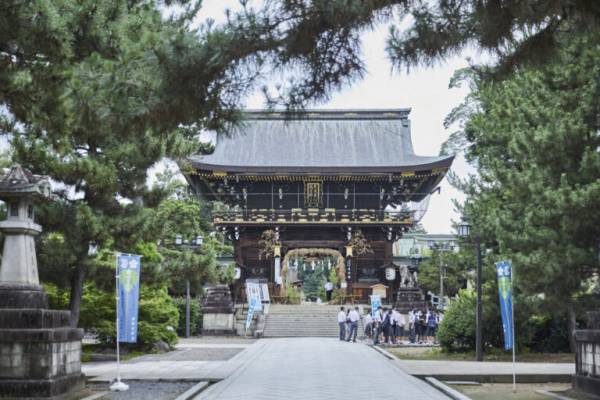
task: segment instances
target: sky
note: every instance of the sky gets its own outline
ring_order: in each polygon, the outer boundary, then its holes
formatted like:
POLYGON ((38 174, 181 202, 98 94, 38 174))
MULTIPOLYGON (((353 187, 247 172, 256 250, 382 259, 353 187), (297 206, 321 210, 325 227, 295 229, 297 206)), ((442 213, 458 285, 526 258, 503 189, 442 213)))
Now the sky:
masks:
MULTIPOLYGON (((363 37, 363 54, 367 72, 364 79, 338 92, 333 93, 329 101, 317 106, 326 109, 361 108, 411 108, 410 117, 414 149, 417 154, 427 156, 438 155, 441 145, 456 128, 444 129, 443 120, 452 109, 460 104, 469 91, 466 87, 449 89, 448 84, 454 72, 458 69, 468 66, 466 55, 455 57, 431 68, 414 68, 409 72, 394 70, 385 53, 385 39, 388 27, 382 27, 372 32, 365 33, 363 37)), ((462 200, 465 196, 443 180, 440 194, 432 195, 427 212, 421 222, 428 233, 452 233, 452 221, 460 221, 460 216, 455 212, 452 199, 462 200)), ((224 20, 224 8, 238 8, 238 0, 205 0, 196 21, 212 18, 217 22, 224 20)), ((464 178, 471 170, 461 156, 457 156, 452 167, 453 172, 464 178)), ((257 93, 247 99, 246 104, 248 108, 264 108, 264 100, 261 94, 257 93)))

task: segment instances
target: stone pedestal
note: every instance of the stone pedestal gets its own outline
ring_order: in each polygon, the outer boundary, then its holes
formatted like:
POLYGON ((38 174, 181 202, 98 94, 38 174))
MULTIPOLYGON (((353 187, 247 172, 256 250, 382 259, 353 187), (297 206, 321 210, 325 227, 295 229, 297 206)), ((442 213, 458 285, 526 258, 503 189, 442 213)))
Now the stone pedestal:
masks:
POLYGON ((0 399, 73 399, 85 386, 85 379, 81 371, 81 340, 83 336, 83 330, 70 327, 70 311, 47 310, 47 296, 38 285, 0 283, 0 399))
POLYGON ((0 223, 0 229, 5 236, 0 273, 0 399, 68 399, 76 397, 85 386, 84 376, 81 372, 81 349, 82 329, 70 328, 70 312, 49 310, 47 296, 39 284, 34 237, 42 231, 41 226, 35 223, 35 203, 49 195, 50 187, 48 178, 36 175, 18 165, 14 165, 7 174, 0 179, 0 198, 7 203, 7 219, 0 223))
POLYGON ((424 296, 420 288, 414 288, 402 287, 398 289, 396 302, 395 306, 399 311, 400 313, 405 314, 414 309, 424 310, 426 307, 426 303, 424 299, 424 296))
POLYGON ((230 290, 227 285, 218 285, 208 288, 202 304, 203 320, 202 335, 231 335, 235 334, 234 305, 232 299, 230 290))
POLYGON ((573 377, 573 387, 583 392, 596 395, 600 394, 600 312, 587 312, 588 322, 588 329, 584 330, 575 330, 574 335, 576 346, 576 373, 573 377))

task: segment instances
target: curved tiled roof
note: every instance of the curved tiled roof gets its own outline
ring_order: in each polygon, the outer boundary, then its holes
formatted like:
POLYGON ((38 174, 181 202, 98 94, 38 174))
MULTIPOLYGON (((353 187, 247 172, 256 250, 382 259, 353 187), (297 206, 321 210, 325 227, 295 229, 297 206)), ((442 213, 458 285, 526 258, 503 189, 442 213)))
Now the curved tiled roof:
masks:
POLYGON ((415 155, 412 144, 407 109, 388 110, 311 110, 300 113, 290 120, 290 115, 260 111, 247 112, 245 120, 228 135, 219 135, 213 154, 191 156, 193 167, 203 170, 213 170, 233 172, 282 173, 299 173, 310 172, 327 173, 394 172, 448 168, 454 156, 428 157, 415 155))

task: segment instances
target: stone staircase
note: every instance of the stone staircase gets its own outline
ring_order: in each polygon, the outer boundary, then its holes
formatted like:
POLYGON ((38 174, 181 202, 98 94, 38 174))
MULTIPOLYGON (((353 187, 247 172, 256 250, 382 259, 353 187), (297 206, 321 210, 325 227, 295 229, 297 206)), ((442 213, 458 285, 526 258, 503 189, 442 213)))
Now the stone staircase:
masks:
MULTIPOLYGON (((272 304, 266 317, 263 337, 338 337, 339 333, 339 329, 337 321, 337 315, 340 306, 320 305, 315 304, 297 305, 284 305, 272 304)), ((358 337, 362 336, 364 331, 361 320, 358 330, 358 337)))

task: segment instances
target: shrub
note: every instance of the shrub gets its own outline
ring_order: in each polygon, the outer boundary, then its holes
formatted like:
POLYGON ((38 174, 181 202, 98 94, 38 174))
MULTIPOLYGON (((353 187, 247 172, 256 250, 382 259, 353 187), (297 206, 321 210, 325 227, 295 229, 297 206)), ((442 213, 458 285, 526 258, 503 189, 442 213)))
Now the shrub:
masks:
POLYGON ((443 350, 448 352, 457 351, 468 351, 474 349, 475 345, 475 317, 476 297, 474 291, 466 290, 461 290, 455 301, 451 302, 439 327, 438 334, 438 339, 443 350))
POLYGON ((285 293, 287 302, 289 304, 300 304, 300 294, 298 290, 292 285, 290 284, 286 284, 286 289, 285 293))
POLYGON ((64 310, 69 308, 69 291, 65 289, 58 288, 55 284, 49 283, 43 283, 43 287, 48 296, 49 308, 57 310, 64 310))
POLYGON ((178 327, 179 313, 174 301, 168 294, 166 288, 155 289, 142 287, 140 301, 138 329, 139 339, 140 344, 152 345, 160 339, 172 346, 176 344, 178 340, 176 330, 178 327))
MULTIPOLYGON (((190 301, 190 334, 193 336, 200 335, 202 327, 202 311, 199 299, 191 298, 190 301)), ((185 336, 186 301, 186 297, 178 297, 173 299, 179 313, 179 320, 178 325, 177 334, 181 337, 185 336)))
MULTIPOLYGON (((166 288, 152 288, 142 287, 140 295, 138 326, 138 339, 137 346, 149 348, 160 339, 171 346, 177 343, 177 335, 175 331, 178 325, 179 315, 177 308, 173 300, 168 294, 166 288)), ((96 332, 100 341, 106 344, 111 344, 115 343, 116 330, 115 326, 116 310, 115 297, 113 292, 107 292, 97 289, 91 284, 86 284, 84 290, 80 316, 80 326, 96 332)))

